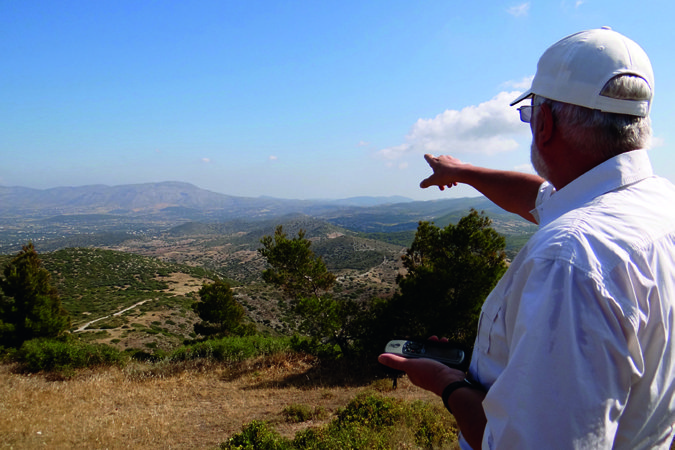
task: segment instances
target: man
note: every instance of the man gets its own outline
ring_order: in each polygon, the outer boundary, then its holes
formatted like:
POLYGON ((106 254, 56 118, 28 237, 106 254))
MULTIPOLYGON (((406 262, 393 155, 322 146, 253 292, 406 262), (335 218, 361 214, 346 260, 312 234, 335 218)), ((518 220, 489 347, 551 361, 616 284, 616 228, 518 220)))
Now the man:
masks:
POLYGON ((390 354, 380 355, 380 362, 406 372, 413 383, 440 395, 461 429, 461 448, 514 448, 519 449, 568 448, 667 449, 673 437, 675 418, 675 251, 675 186, 653 174, 646 151, 651 133, 649 114, 654 88, 652 68, 647 56, 637 44, 616 32, 605 28, 570 35, 549 48, 541 57, 531 88, 511 104, 530 99, 533 104, 519 107, 522 121, 531 123, 532 139, 531 160, 539 176, 474 167, 449 156, 424 156, 434 172, 420 187, 438 186, 442 190, 460 183, 470 184, 500 206, 539 224, 540 228, 521 251, 483 305, 469 375, 427 359, 409 360, 390 354))

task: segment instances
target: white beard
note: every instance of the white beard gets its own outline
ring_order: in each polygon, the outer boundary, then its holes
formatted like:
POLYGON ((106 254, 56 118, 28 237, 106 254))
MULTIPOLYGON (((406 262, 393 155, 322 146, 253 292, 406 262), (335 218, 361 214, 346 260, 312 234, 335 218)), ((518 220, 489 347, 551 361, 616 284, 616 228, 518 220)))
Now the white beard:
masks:
POLYGON ((549 180, 550 171, 548 166, 543 159, 538 148, 533 139, 531 146, 531 162, 534 168, 538 175, 547 180, 549 180))

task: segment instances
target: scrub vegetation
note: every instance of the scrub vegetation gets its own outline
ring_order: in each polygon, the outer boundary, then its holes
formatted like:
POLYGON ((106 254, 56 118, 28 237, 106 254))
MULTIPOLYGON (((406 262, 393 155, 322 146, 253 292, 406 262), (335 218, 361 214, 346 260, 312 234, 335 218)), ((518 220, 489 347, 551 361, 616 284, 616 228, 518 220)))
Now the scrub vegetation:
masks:
MULTIPOLYGON (((422 221, 408 250, 398 252, 399 263, 389 267, 392 245, 346 240, 332 234, 331 240, 310 239, 303 228, 288 233, 279 225, 272 235, 259 235, 257 252, 247 255, 258 272, 216 270, 182 262, 119 251, 93 248, 67 248, 39 255, 32 248, 36 278, 28 272, 11 272, 16 287, 22 279, 39 279, 53 304, 59 327, 47 327, 48 332, 18 340, 2 335, 0 384, 10 387, 0 392, 0 408, 5 418, 0 425, 0 446, 27 448, 42 446, 61 448, 217 448, 230 449, 457 448, 457 428, 437 398, 401 379, 394 391, 389 375, 375 361, 388 339, 425 334, 446 335, 468 343, 483 297, 502 274, 505 267, 504 239, 490 228, 490 220, 474 211, 455 224, 442 228, 422 221), (440 322, 416 313, 421 285, 437 307, 458 319, 440 322), (459 285, 467 282, 466 274, 482 273, 470 302, 459 302, 459 285)), ((8 288, 0 298, 0 318, 4 331, 12 331, 6 312, 17 308, 22 298, 8 288)), ((3 267, 15 267, 25 255, 0 257, 3 267)), ((39 314, 24 323, 36 324, 39 314)))

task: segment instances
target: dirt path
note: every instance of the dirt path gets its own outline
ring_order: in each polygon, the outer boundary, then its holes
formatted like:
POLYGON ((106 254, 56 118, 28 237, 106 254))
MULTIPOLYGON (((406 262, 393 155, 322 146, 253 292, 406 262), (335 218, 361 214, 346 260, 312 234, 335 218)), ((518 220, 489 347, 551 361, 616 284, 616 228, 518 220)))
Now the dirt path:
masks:
POLYGON ((134 308, 154 299, 146 299, 131 306, 112 314, 92 320, 82 325, 74 331, 75 333, 84 331, 89 326, 94 323, 114 316, 118 316, 134 308))

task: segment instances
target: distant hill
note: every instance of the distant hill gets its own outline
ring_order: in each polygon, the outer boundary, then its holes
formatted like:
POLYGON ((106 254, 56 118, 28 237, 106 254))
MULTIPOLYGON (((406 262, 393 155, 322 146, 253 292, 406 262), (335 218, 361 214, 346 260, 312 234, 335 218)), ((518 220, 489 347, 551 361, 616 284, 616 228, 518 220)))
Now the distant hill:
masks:
MULTIPOLYGON (((107 224, 113 224, 116 230, 120 223, 141 223, 162 222, 163 226, 173 227, 188 222, 215 223, 240 219, 257 220, 279 217, 291 214, 302 214, 323 219, 341 227, 364 232, 391 232, 415 229, 420 220, 434 220, 439 217, 459 212, 465 212, 472 208, 485 211, 491 216, 502 216, 506 213, 483 197, 425 201, 416 201, 400 196, 378 197, 357 197, 335 200, 293 200, 264 197, 255 198, 230 196, 202 189, 191 184, 179 182, 164 182, 114 186, 97 185, 77 187, 61 187, 42 190, 19 187, 0 187, 0 225, 16 218, 41 220, 42 225, 94 226, 105 229, 107 224)), ((508 214, 509 220, 518 220, 515 216, 508 214)))
POLYGON ((519 221, 518 217, 506 213, 483 197, 425 201, 416 201, 400 196, 378 197, 355 197, 337 200, 293 200, 264 197, 255 198, 230 196, 202 189, 191 184, 179 182, 163 182, 130 185, 112 186, 97 185, 77 187, 61 187, 42 190, 19 187, 0 187, 0 227, 7 225, 3 230, 11 229, 17 220, 40 220, 40 226, 67 227, 80 227, 82 231, 119 231, 123 229, 137 231, 158 226, 162 230, 188 222, 215 223, 243 219, 250 221, 280 217, 290 214, 302 214, 323 219, 341 227, 363 232, 395 232, 415 229, 420 220, 434 221, 445 216, 451 218, 472 208, 485 211, 492 218, 504 218, 508 221, 519 221))
POLYGON ((163 182, 128 185, 112 186, 96 185, 76 187, 61 187, 41 190, 21 187, 0 187, 0 217, 69 215, 78 214, 106 214, 134 216, 154 215, 169 218, 208 219, 231 219, 239 217, 265 217, 293 212, 301 212, 305 213, 348 206, 369 206, 387 204, 411 200, 404 197, 357 197, 339 200, 290 200, 267 197, 256 198, 231 196, 199 188, 189 183, 177 182, 163 182))
POLYGON ((245 232, 249 240, 259 239, 261 233, 272 234, 276 224, 295 221, 293 216, 313 218, 365 237, 400 245, 408 245, 420 221, 430 221, 441 227, 456 222, 472 208, 484 212, 492 219, 494 228, 506 236, 517 236, 519 240, 509 247, 517 249, 537 227, 519 217, 502 210, 483 197, 420 201, 413 201, 404 197, 357 197, 339 200, 290 200, 267 197, 254 198, 230 196, 205 190, 187 183, 163 182, 109 187, 101 185, 57 188, 41 190, 18 187, 0 187, 0 253, 15 253, 25 242, 32 241, 46 252, 67 247, 116 247, 130 239, 163 235, 167 233, 176 237, 211 234, 232 234, 245 232))

